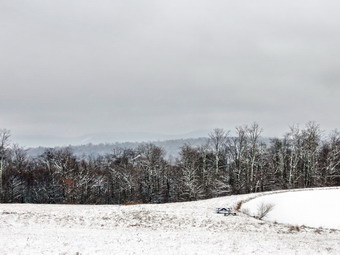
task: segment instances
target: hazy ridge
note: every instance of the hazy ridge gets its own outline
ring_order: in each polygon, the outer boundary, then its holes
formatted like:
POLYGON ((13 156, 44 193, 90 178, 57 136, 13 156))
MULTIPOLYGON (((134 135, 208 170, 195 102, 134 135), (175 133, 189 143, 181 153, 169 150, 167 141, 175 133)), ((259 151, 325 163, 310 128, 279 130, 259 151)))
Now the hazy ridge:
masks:
MULTIPOLYGON (((51 148, 63 148, 67 147, 71 149, 76 156, 83 157, 92 156, 105 155, 111 153, 113 150, 121 148, 126 149, 134 149, 143 144, 151 142, 116 142, 114 143, 104 143, 94 144, 90 143, 82 145, 56 146, 51 148)), ((177 157, 181 147, 186 144, 193 146, 200 146, 208 143, 208 137, 201 137, 199 138, 194 138, 178 139, 159 141, 152 141, 151 143, 164 149, 166 153, 166 158, 172 158, 177 157)), ((28 149, 28 154, 33 157, 41 155, 48 147, 43 147, 38 147, 28 149)))

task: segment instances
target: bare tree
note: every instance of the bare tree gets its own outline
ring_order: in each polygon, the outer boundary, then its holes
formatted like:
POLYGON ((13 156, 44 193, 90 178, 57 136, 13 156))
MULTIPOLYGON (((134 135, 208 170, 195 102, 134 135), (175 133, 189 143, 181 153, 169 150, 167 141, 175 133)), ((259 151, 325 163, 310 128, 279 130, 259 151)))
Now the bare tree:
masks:
POLYGON ((140 173, 141 178, 139 184, 140 182, 140 194, 144 202, 160 202, 164 200, 164 193, 167 182, 165 172, 167 164, 166 160, 164 158, 165 152, 162 148, 150 143, 151 144, 143 144, 137 148, 137 155, 135 160, 137 169, 140 173))
POLYGON ((260 175, 257 172, 261 171, 259 170, 261 155, 263 154, 263 150, 264 146, 260 141, 262 130, 257 123, 253 123, 251 126, 246 128, 248 141, 248 145, 247 156, 249 160, 247 161, 248 169, 248 174, 247 172, 248 180, 245 181, 249 184, 248 185, 249 189, 248 192, 252 192, 256 191, 256 186, 260 185, 259 184, 258 176, 260 175))
POLYGON ((181 184, 181 197, 185 200, 196 200, 204 196, 203 188, 202 171, 200 174, 201 164, 201 157, 199 149, 190 147, 189 145, 186 145, 181 148, 179 164, 181 171, 182 169, 181 184))
POLYGON ((320 185, 326 186, 331 185, 340 185, 340 132, 335 129, 330 135, 327 141, 325 141, 321 149, 319 157, 320 168, 320 185))
POLYGON ((209 143, 213 150, 213 151, 215 158, 214 167, 215 165, 215 172, 217 175, 221 167, 220 162, 224 152, 226 151, 226 147, 227 139, 229 132, 227 132, 222 129, 214 129, 212 133, 209 134, 209 143))
POLYGON ((288 162, 287 166, 288 170, 287 179, 287 185, 288 189, 294 188, 298 185, 298 181, 302 178, 301 173, 299 170, 299 165, 301 161, 302 147, 302 142, 301 131, 299 127, 298 126, 294 126, 290 128, 290 132, 288 132, 285 136, 286 155, 286 159, 288 162))
POLYGON ((8 151, 8 148, 10 140, 10 131, 6 129, 0 129, 0 201, 2 201, 3 185, 3 173, 6 163, 8 151))
POLYGON ((246 188, 247 189, 245 180, 247 179, 246 172, 246 166, 248 141, 246 131, 246 127, 236 127, 236 136, 228 139, 228 143, 227 147, 229 160, 229 166, 230 184, 232 189, 232 193, 237 194, 246 192, 246 188))
POLYGON ((257 211, 257 215, 255 217, 260 220, 261 220, 266 217, 269 213, 270 212, 274 209, 274 204, 269 203, 265 203, 263 202, 258 206, 257 211))

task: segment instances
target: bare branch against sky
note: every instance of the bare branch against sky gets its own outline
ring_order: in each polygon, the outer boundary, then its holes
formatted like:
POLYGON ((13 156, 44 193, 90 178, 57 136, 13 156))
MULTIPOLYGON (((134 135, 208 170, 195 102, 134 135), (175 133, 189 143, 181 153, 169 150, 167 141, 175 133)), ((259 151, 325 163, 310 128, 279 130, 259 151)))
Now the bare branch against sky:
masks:
POLYGON ((171 0, 57 0, 0 0, 0 127, 10 129, 14 135, 78 136, 89 133, 119 131, 176 134, 201 129, 211 129, 215 127, 230 129, 237 125, 257 121, 264 129, 264 135, 279 135, 292 124, 316 120, 325 130, 340 127, 340 5, 339 1, 323 0, 244 0, 171 0))

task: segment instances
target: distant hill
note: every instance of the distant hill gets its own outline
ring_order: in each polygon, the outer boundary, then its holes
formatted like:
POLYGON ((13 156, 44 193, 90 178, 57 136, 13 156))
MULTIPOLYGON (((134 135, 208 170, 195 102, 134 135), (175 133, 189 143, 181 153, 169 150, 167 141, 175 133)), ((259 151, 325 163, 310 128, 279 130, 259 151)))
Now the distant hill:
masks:
POLYGON ((144 142, 153 141, 162 141, 175 140, 197 138, 203 137, 207 137, 210 132, 209 130, 197 130, 188 133, 176 134, 149 133, 147 132, 106 132, 92 133, 80 136, 61 136, 39 135, 13 135, 13 140, 14 142, 26 147, 52 147, 59 146, 61 147, 71 145, 75 146, 79 145, 90 144, 101 144, 128 143, 144 142))
MULTIPOLYGON (((64 148, 66 147, 71 148, 74 154, 80 157, 104 155, 111 153, 114 149, 123 148, 129 148, 134 149, 142 144, 150 142, 117 142, 115 143, 104 143, 94 144, 90 143, 83 145, 75 145, 55 147, 53 148, 64 148)), ((161 141, 151 141, 155 145, 163 148, 166 152, 166 158, 176 158, 178 155, 181 147, 186 144, 193 146, 200 146, 205 144, 209 141, 207 137, 201 137, 199 138, 195 138, 177 139, 161 141)), ((49 147, 37 147, 35 148, 29 148, 28 153, 30 156, 35 157, 40 155, 49 147)))

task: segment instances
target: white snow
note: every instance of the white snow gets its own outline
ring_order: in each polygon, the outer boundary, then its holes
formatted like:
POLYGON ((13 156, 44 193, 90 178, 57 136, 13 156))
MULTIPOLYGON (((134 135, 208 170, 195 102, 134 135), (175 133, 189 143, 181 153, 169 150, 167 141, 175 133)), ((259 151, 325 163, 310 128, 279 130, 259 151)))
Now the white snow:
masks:
POLYGON ((311 190, 292 192, 283 192, 285 193, 267 195, 254 199, 244 204, 242 208, 248 210, 251 215, 256 215, 258 208, 261 204, 273 204, 274 206, 272 211, 267 216, 265 220, 301 226, 302 225, 319 228, 319 227, 328 228, 340 229, 340 205, 339 201, 340 197, 340 189, 327 189, 325 190, 311 190))
POLYGON ((301 227, 299 231, 292 230, 291 226, 258 220, 240 213, 235 216, 224 216, 216 213, 216 208, 235 206, 240 201, 259 196, 260 194, 245 195, 224 197, 194 202, 151 205, 135 205, 129 206, 107 205, 44 205, 22 204, 0 204, 0 254, 167 254, 302 254, 340 254, 340 231, 325 229, 317 231, 314 229, 301 227))

